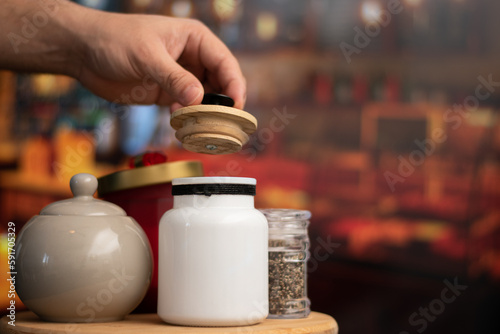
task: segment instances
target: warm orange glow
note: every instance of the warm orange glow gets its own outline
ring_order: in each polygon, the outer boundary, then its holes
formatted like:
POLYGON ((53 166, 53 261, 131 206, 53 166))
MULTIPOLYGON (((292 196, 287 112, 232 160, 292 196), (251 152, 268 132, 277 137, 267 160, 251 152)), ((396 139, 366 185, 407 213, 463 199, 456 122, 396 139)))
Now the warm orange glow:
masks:
POLYGON ((278 22, 276 16, 272 13, 266 12, 262 12, 257 16, 256 27, 257 34, 260 39, 267 41, 274 39, 276 37, 277 33, 278 22))
POLYGON ((151 5, 152 1, 153 0, 134 0, 133 2, 135 6, 139 7, 140 8, 145 8, 151 5))
POLYGON ((171 8, 171 12, 173 16, 184 18, 190 17, 192 13, 193 8, 192 1, 190 0, 177 0, 172 3, 171 8))
POLYGON ((214 0, 212 4, 213 8, 213 10, 218 19, 222 21, 228 21, 235 18, 237 15, 238 11, 239 1, 237 0, 214 0))
POLYGON ((369 0, 364 2, 363 1, 361 8, 361 16, 363 20, 363 21, 368 22, 376 21, 380 19, 380 16, 382 12, 382 10, 379 2, 369 0))
POLYGON ((419 6, 422 2, 422 0, 405 0, 405 3, 411 6, 415 7, 419 6))

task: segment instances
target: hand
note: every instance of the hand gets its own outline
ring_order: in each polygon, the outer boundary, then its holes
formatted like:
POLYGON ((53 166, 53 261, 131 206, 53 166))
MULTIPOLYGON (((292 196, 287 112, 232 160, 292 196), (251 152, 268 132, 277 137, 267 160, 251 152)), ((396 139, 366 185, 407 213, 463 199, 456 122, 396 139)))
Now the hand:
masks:
POLYGON ((87 88, 96 94, 111 101, 120 103, 172 105, 172 110, 184 106, 201 103, 204 92, 222 93, 235 99, 235 108, 243 108, 246 97, 246 84, 237 61, 228 49, 208 28, 198 21, 151 15, 112 14, 95 11, 90 30, 83 33, 84 50, 80 68, 77 77, 87 88))
POLYGON ((175 109, 180 106, 201 103, 204 92, 222 93, 234 99, 236 108, 243 108, 246 97, 246 85, 237 61, 224 44, 205 26, 197 20, 172 18, 163 16, 108 13, 80 6, 70 1, 52 0, 37 1, 27 0, 1 0, 0 5, 0 39, 0 45, 4 46, 0 55, 0 68, 21 71, 65 74, 76 78, 92 92, 110 101, 127 104, 150 104, 171 105, 175 109))

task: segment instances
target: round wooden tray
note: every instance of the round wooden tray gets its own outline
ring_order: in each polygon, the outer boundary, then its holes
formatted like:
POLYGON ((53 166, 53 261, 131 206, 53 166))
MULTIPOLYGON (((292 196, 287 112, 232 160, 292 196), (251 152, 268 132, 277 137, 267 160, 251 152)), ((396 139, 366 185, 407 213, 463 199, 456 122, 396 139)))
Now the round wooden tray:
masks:
POLYGON ((331 316, 315 312, 311 312, 308 318, 300 319, 289 319, 283 320, 271 319, 267 319, 262 323, 257 325, 242 327, 195 327, 175 326, 164 323, 156 314, 133 314, 128 316, 122 321, 102 323, 69 324, 65 323, 54 323, 41 321, 38 317, 31 312, 21 312, 16 315, 15 326, 9 325, 10 318, 3 317, 0 322, 0 333, 42 333, 67 334, 71 333, 88 334, 102 334, 116 332, 123 334, 134 334, 161 333, 176 334, 180 333, 195 334, 215 333, 219 334, 248 333, 273 334, 338 334, 338 326, 335 320, 331 316))

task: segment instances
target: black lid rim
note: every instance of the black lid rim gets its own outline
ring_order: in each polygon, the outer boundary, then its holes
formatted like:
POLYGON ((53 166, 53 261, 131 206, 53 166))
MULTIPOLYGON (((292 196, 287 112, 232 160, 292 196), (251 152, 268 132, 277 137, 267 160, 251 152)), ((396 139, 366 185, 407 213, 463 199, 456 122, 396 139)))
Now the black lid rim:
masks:
POLYGON ((256 186, 247 184, 229 184, 211 183, 206 184, 186 184, 176 185, 172 186, 172 196, 193 195, 202 195, 206 196, 217 195, 246 195, 255 196, 256 192, 256 186))

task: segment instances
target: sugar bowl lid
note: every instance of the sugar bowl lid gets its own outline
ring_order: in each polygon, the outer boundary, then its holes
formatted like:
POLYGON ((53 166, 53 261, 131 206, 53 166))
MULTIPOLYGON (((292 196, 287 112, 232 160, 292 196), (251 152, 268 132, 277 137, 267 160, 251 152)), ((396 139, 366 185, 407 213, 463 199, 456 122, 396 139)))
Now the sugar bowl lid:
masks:
POLYGON ((97 190, 98 182, 95 176, 85 173, 81 173, 73 176, 70 181, 70 187, 74 197, 69 199, 58 201, 50 204, 41 210, 40 215, 77 216, 126 216, 125 210, 112 203, 94 198, 93 195, 97 190))

